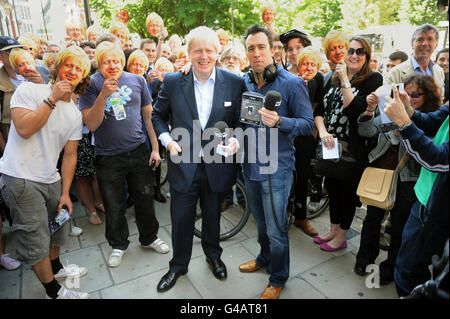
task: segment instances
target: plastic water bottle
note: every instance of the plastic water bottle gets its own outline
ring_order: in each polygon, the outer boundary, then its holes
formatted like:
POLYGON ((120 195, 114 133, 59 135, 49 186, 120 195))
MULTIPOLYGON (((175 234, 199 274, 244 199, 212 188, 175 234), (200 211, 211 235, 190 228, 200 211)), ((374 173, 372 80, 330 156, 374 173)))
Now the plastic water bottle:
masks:
POLYGON ((122 120, 126 118, 126 114, 122 100, 120 95, 118 92, 114 92, 110 97, 109 100, 111 104, 116 120, 122 120))

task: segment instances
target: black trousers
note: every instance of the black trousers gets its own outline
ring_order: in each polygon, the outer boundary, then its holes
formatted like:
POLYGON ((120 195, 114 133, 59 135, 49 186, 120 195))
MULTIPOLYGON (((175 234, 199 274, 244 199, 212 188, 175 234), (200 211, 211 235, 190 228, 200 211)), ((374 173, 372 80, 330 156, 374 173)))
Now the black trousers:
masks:
POLYGON ((99 185, 105 208, 105 220, 106 228, 105 232, 106 238, 112 248, 117 249, 125 250, 130 243, 128 239, 129 233, 127 221, 124 212, 124 208, 126 204, 126 186, 135 203, 135 208, 136 222, 139 232, 139 240, 142 245, 149 245, 156 239, 159 225, 155 215, 153 200, 153 176, 152 171, 148 165, 149 156, 149 152, 144 144, 142 144, 134 150, 124 153, 110 156, 100 155, 96 156, 95 164, 99 185))
POLYGON ((199 199, 202 219, 202 236, 201 245, 206 256, 212 260, 220 259, 222 253, 222 249, 219 244, 220 242, 220 218, 221 214, 220 207, 224 197, 224 193, 213 192, 209 185, 204 163, 199 163, 191 187, 187 192, 179 193, 170 186, 170 191, 171 197, 170 206, 172 226, 172 235, 173 257, 169 264, 171 272, 182 272, 187 271, 192 252, 194 225, 196 217, 196 208, 199 199))
MULTIPOLYGON (((391 240, 387 259, 380 264, 380 271, 387 271, 393 275, 395 262, 401 243, 402 232, 410 214, 412 205, 417 201, 414 190, 415 182, 403 182, 399 181, 397 185, 397 191, 395 205, 390 211, 391 219, 391 240)), ((356 262, 364 267, 370 264, 374 264, 379 252, 379 245, 381 225, 385 212, 384 210, 373 206, 368 206, 366 218, 363 223, 363 227, 361 233, 361 238, 359 250, 356 258, 356 262)))
POLYGON ((296 200, 294 214, 296 220, 306 220, 306 209, 307 199, 308 181, 313 173, 312 171, 311 160, 315 154, 316 147, 317 143, 313 135, 309 136, 297 136, 294 141, 295 151, 296 182, 294 186, 295 188, 295 198, 296 200))
POLYGON ((356 209, 357 201, 356 191, 359 181, 343 181, 327 177, 325 177, 325 187, 329 195, 330 200, 329 204, 330 216, 330 222, 333 224, 339 224, 341 229, 345 230, 349 230, 354 217, 356 209))

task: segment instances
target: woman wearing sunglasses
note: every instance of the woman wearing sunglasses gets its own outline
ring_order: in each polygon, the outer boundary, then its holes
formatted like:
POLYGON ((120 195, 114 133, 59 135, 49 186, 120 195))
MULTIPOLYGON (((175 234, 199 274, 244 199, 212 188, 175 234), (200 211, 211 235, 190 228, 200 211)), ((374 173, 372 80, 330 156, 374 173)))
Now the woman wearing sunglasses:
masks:
MULTIPOLYGON (((391 220, 390 243, 387 259, 380 263, 379 268, 380 284, 384 285, 394 281, 394 266, 401 243, 402 232, 411 210, 412 205, 417 201, 414 189, 421 167, 415 160, 410 158, 399 172, 399 178, 397 186, 395 206, 390 211, 391 220)), ((376 138, 375 145, 368 154, 369 166, 374 167, 394 170, 406 151, 404 145, 401 141, 401 136, 396 128, 387 131, 383 128, 380 115, 377 109, 378 99, 374 91, 367 98, 368 108, 359 118, 359 134, 367 138, 376 138)), ((379 252, 379 245, 381 224, 386 211, 369 205, 362 229, 360 245, 354 268, 354 272, 362 276, 366 275, 366 266, 374 264, 379 252)), ((440 105, 440 91, 433 78, 433 77, 421 74, 414 74, 405 80, 405 92, 408 94, 411 108, 424 113, 432 112, 438 109, 440 105)))
POLYGON ((337 138, 343 148, 351 154, 350 162, 344 162, 342 158, 334 170, 321 172, 325 177, 325 184, 330 200, 330 220, 331 224, 329 232, 315 237, 314 242, 320 245, 321 249, 327 251, 335 251, 347 248, 346 235, 351 225, 357 205, 356 189, 366 162, 367 155, 365 149, 364 141, 358 134, 357 118, 367 109, 366 97, 383 83, 382 75, 370 69, 371 47, 369 42, 363 37, 355 36, 350 39, 350 45, 346 59, 338 62, 334 75, 325 88, 325 95, 322 103, 317 106, 314 112, 316 126, 319 132, 319 136, 325 148, 332 149, 335 145, 334 138, 337 138))

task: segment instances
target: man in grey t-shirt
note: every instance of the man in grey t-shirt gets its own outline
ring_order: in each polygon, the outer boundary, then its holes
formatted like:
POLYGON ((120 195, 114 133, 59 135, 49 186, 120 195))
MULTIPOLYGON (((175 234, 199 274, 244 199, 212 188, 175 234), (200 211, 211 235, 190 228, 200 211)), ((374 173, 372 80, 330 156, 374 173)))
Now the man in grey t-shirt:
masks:
POLYGON ((125 57, 123 51, 116 45, 110 42, 103 42, 97 47, 95 57, 98 67, 98 72, 91 77, 91 83, 84 95, 80 96, 79 104, 86 127, 94 133, 96 145, 96 155, 95 164, 100 190, 105 207, 106 238, 113 249, 108 260, 108 265, 113 268, 120 265, 122 257, 130 243, 128 239, 129 234, 127 222, 123 212, 126 200, 125 184, 135 202, 136 221, 139 231, 139 241, 143 247, 152 248, 160 253, 169 253, 169 247, 161 240, 157 236, 159 224, 155 216, 153 201, 153 177, 150 165, 158 166, 160 162, 158 144, 151 120, 152 100, 144 78, 124 71, 125 57), (152 146, 152 151, 150 157, 145 142, 145 138, 142 126, 143 118, 152 146))

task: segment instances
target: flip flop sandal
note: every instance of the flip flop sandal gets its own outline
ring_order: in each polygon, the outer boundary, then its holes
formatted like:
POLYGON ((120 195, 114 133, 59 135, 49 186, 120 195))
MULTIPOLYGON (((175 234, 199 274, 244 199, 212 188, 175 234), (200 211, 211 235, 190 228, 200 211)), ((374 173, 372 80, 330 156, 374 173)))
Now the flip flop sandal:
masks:
POLYGON ((96 204, 93 206, 97 209, 96 210, 102 211, 100 212, 105 213, 105 208, 103 203, 99 203, 101 204, 96 204))
POLYGON ((89 214, 89 223, 96 226, 100 225, 102 222, 102 221, 98 215, 97 212, 92 212, 90 213, 89 214), (92 220, 93 218, 96 222, 97 223, 93 223, 92 220))

